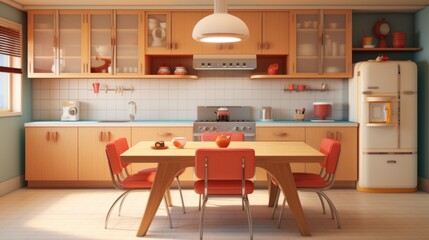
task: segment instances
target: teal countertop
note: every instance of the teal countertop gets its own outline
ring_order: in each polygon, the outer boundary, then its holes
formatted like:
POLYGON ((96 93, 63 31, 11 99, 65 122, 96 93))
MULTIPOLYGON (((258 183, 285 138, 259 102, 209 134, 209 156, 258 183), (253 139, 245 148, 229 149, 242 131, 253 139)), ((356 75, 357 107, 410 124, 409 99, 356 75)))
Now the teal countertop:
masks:
MULTIPOLYGON (((152 126, 187 127, 192 127, 195 120, 147 120, 125 121, 117 120, 119 121, 97 121, 36 121, 25 123, 25 127, 94 127, 101 126, 124 127, 139 127, 152 126)), ((264 127, 277 126, 292 127, 296 126, 303 127, 316 127, 320 126, 333 127, 337 126, 338 127, 344 126, 353 127, 357 127, 359 123, 346 121, 322 122, 313 122, 309 120, 303 121, 290 120, 268 121, 263 121, 257 120, 255 122, 257 127, 264 127)))

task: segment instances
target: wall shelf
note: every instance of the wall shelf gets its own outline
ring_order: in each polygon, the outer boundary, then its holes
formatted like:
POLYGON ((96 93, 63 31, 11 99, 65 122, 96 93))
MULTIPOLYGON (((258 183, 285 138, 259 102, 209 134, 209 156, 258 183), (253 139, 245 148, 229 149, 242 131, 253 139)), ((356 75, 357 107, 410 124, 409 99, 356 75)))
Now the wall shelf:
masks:
POLYGON ((284 90, 283 88, 284 92, 327 92, 330 90, 328 89, 306 89, 302 90, 296 89, 292 90, 285 88, 284 90))
POLYGON ((424 48, 353 48, 352 51, 355 52, 415 52, 420 51, 424 48))

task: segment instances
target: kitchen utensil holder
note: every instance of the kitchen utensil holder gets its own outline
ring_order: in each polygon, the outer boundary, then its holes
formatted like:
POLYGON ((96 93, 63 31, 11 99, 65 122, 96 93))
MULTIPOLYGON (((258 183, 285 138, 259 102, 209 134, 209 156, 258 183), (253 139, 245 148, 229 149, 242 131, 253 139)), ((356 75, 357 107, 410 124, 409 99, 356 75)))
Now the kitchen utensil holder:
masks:
POLYGON ((303 114, 294 114, 294 119, 297 120, 303 121, 305 119, 305 115, 303 114))
MULTIPOLYGON (((123 88, 125 87, 121 85, 115 86, 115 88, 110 89, 107 84, 105 86, 104 84, 104 89, 105 93, 109 92, 110 91, 114 91, 115 93, 119 93, 123 94, 124 91, 130 91, 131 93, 135 90, 132 85, 131 87, 130 85, 130 88, 123 88)), ((100 88, 101 90, 101 85, 100 88)))

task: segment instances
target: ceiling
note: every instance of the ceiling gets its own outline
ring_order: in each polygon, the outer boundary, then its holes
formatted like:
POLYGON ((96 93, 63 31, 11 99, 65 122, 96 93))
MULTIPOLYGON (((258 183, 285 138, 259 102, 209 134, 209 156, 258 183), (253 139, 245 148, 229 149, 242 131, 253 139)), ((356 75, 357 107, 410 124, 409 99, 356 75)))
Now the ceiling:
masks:
MULTIPOLYGON (((328 8, 332 9, 343 8, 351 9, 355 11, 363 11, 368 12, 372 11, 383 12, 415 12, 429 5, 429 0, 267 0, 263 1, 259 0, 226 0, 229 9, 302 9, 315 8, 319 9, 328 8)), ((213 9, 213 0, 122 0, 1 0, 5 3, 21 9, 40 9, 53 8, 57 9, 84 8, 106 8, 125 9, 129 8, 136 9, 136 8, 145 9, 213 9)))

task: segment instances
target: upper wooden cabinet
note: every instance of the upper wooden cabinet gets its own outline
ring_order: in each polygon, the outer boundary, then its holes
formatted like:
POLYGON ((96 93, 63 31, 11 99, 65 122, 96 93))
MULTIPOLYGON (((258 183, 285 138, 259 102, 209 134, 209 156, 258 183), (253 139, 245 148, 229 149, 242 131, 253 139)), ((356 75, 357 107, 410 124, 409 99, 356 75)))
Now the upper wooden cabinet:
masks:
POLYGON ((85 51, 84 47, 85 43, 85 16, 82 11, 66 10, 57 11, 55 10, 30 10, 28 20, 28 73, 29 77, 54 77, 59 75, 63 75, 72 77, 81 74, 85 71, 85 51))
POLYGON ((289 11, 230 11, 228 12, 244 21, 249 29, 249 38, 241 42, 235 43, 214 44, 206 43, 202 51, 197 53, 208 54, 264 54, 287 55, 289 52, 289 11))
POLYGON ((178 11, 156 12, 151 11, 146 13, 146 32, 145 36, 147 37, 146 46, 146 54, 174 54, 191 55, 198 52, 201 52, 204 45, 202 43, 195 41, 192 37, 193 28, 199 20, 208 15, 210 12, 202 11, 178 11))
POLYGON ((291 15, 291 51, 289 69, 290 74, 294 76, 305 77, 347 78, 352 76, 352 53, 351 48, 352 38, 351 30, 352 24, 351 20, 352 16, 351 10, 294 10, 291 15))

